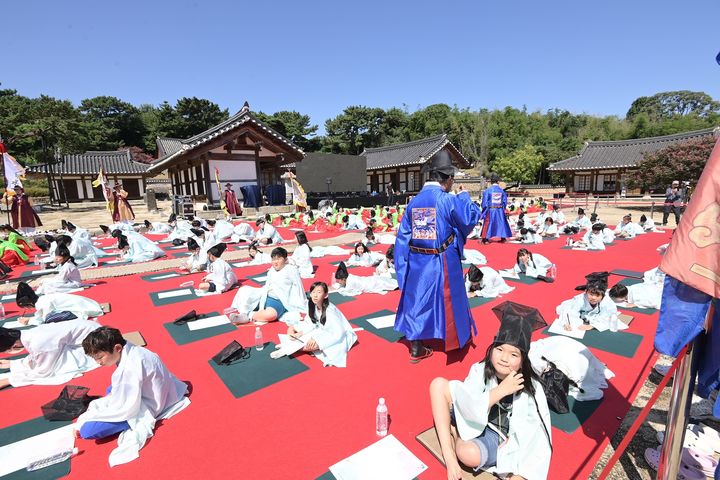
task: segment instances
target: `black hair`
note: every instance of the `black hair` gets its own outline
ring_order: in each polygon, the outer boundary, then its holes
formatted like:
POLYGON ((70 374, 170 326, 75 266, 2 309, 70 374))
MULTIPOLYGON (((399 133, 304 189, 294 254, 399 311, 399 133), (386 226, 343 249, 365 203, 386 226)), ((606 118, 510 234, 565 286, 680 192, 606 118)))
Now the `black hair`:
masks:
POLYGON ((303 245, 303 244, 307 245, 310 251, 312 251, 312 247, 309 245, 307 237, 304 231, 296 231, 295 234, 298 244, 299 245, 303 245))
POLYGON ((85 338, 82 343, 83 348, 86 355, 92 355, 103 352, 108 353, 113 353, 115 345, 120 345, 124 347, 127 342, 123 337, 121 333, 118 329, 106 326, 103 326, 89 333, 85 338))
POLYGON ((60 245, 56 248, 55 252, 55 256, 58 256, 64 258, 65 260, 63 264, 67 262, 68 261, 76 265, 75 260, 73 256, 71 256, 69 249, 64 245, 60 245))
POLYGON ((591 293, 602 296, 604 298, 606 291, 606 284, 599 282, 591 282, 586 285, 585 291, 588 293, 591 293))
POLYGON ((266 223, 266 220, 263 218, 258 218, 255 223, 256 226, 258 226, 263 223, 266 223))
POLYGON ((72 223, 71 222, 67 222, 67 230, 71 232, 75 231, 77 227, 72 223))
POLYGON ((194 227, 190 229, 193 235, 194 235, 197 237, 204 237, 205 231, 199 228, 194 228, 194 227))
POLYGON ((286 249, 282 247, 275 247, 271 252, 271 258, 275 258, 280 257, 287 259, 288 254, 286 249))
POLYGON ((272 218, 270 214, 268 212, 265 216, 265 220, 268 222, 271 222, 272 218))
POLYGON ((123 235, 121 230, 119 229, 114 229, 111 234, 112 237, 115 238, 119 238, 123 235))
POLYGON ((612 287, 609 292, 609 296, 612 298, 627 298, 629 293, 628 289, 624 284, 618 283, 612 287))
POLYGON ((535 263, 534 262, 532 254, 528 249, 524 248, 520 248, 518 251, 516 256, 516 260, 517 264, 520 264, 520 256, 523 255, 528 255, 531 262, 535 263))
POLYGON ((385 255, 386 257, 387 258, 393 260, 394 258, 394 245, 390 245, 387 250, 385 255))
POLYGON ((341 262, 338 266, 338 267, 334 275, 335 279, 342 280, 347 279, 349 275, 347 271, 347 267, 345 266, 344 262, 341 262))
POLYGON ((600 232, 604 229, 604 225, 600 223, 596 223, 592 225, 592 231, 599 232, 600 232))
POLYGON ((258 241, 255 240, 250 243, 248 247, 248 250, 253 250, 258 251, 258 241))
POLYGON ((342 218, 342 222, 344 223, 348 222, 349 218, 349 216, 348 215, 344 215, 342 218))
POLYGON ((640 222, 644 223, 645 222, 647 221, 647 218, 645 214, 642 214, 640 218, 640 222))
POLYGON ((374 238, 374 232, 372 227, 368 227, 365 233, 365 236, 368 238, 374 238))
POLYGON ((118 240, 117 248, 122 250, 124 248, 129 246, 129 243, 127 237, 123 235, 122 234, 118 240))
POLYGON ((354 250, 354 254, 357 254, 357 251, 358 247, 362 247, 364 250, 363 254, 364 253, 368 253, 370 251, 367 245, 366 245, 361 242, 359 242, 355 244, 354 250))
POLYGON ((584 209, 579 207, 577 211, 578 215, 583 214, 585 213, 584 209))
MULTIPOLYGON (((326 322, 326 317, 327 309, 329 305, 329 299, 327 296, 324 300, 322 304, 322 314, 320 318, 316 318, 315 305, 311 298, 310 298, 308 294, 308 308, 309 316, 313 324, 314 323, 319 323, 324 326, 326 322)), ((319 281, 313 283, 310 287, 308 292, 311 293, 316 287, 322 287, 326 295, 329 291, 328 285, 324 282, 319 281)))
POLYGON ((194 239, 190 238, 187 242, 187 247, 189 251, 192 251, 197 250, 200 248, 198 244, 194 239))
MULTIPOLYGON (((532 367, 528 354, 520 349, 517 349, 520 351, 521 359, 520 373, 522 374, 524 380, 523 385, 523 391, 529 395, 534 397, 535 393, 535 388, 532 381, 533 379, 540 382, 540 378, 539 377, 532 367)), ((497 373, 492 363, 492 353, 494 349, 502 345, 502 343, 496 342, 492 342, 486 351, 484 362, 484 377, 486 382, 494 376, 497 377, 497 373)))
POLYGON ((523 228, 520 229, 520 231, 521 235, 525 235, 527 234, 529 230, 528 229, 523 227, 523 228))
POLYGON ((553 221, 552 217, 549 216, 545 218, 545 224, 546 222, 547 224, 548 220, 551 225, 554 224, 554 219, 553 221))
POLYGON ((201 227, 202 224, 203 223, 198 220, 193 220, 191 221, 191 225, 193 228, 197 228, 201 227))
POLYGON ((429 181, 436 181, 440 183, 442 183, 448 180, 448 179, 452 176, 438 171, 433 171, 429 172, 428 177, 429 181))
POLYGON ((217 258, 221 257, 222 253, 224 252, 227 247, 226 244, 221 242, 208 249, 208 254, 209 254, 217 258))
POLYGON ((211 226, 215 226, 216 222, 216 220, 212 220, 213 219, 209 220, 206 220, 207 225, 211 226))
POLYGON ((144 224, 146 228, 151 228, 151 222, 146 219, 145 221, 144 219, 144 224))
POLYGON ((16 230, 10 225, 9 224, 5 224, 1 226, 0 225, 0 230, 9 231, 7 232, 15 233, 22 236, 22 234, 16 230))
POLYGON ((469 281, 473 283, 480 282, 481 282, 484 276, 484 274, 476 265, 472 264, 469 269, 468 272, 467 277, 469 281))

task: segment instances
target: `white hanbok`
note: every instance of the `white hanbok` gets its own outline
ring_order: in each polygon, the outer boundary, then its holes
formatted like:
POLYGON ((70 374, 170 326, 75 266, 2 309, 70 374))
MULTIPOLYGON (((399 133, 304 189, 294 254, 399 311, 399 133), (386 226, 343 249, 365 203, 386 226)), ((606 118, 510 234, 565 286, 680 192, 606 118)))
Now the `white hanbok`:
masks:
MULTIPOLYGON (((532 380, 535 391, 535 400, 523 391, 514 395, 508 439, 498 447, 496 466, 488 469, 489 472, 501 475, 519 475, 528 480, 547 480, 551 454, 551 431, 550 414, 542 385, 537 380, 532 380)), ((458 433, 461 439, 469 441, 481 435, 488 424, 489 403, 490 391, 498 385, 497 379, 493 377, 486 380, 484 376, 484 361, 472 365, 465 381, 451 380, 449 386, 453 404, 458 433)))
MULTIPOLYGON (((501 295, 509 293, 515 289, 515 288, 508 285, 498 272, 490 267, 485 266, 478 269, 483 273, 483 277, 480 283, 480 289, 474 291, 476 296, 486 298, 495 298, 501 295)), ((465 284, 466 292, 470 294, 471 284, 466 275, 465 278, 465 284)))
POLYGON ((284 239, 280 235, 276 228, 272 225, 267 222, 263 224, 263 228, 258 231, 255 235, 255 239, 259 241, 265 239, 270 239, 272 244, 278 244, 284 242, 284 239))
POLYGON ((343 228, 345 230, 363 230, 367 229, 367 226, 360 215, 350 214, 348 216, 348 220, 346 224, 343 228))
POLYGON ((235 295, 231 306, 239 311, 247 314, 252 318, 252 313, 257 307, 264 308, 268 296, 278 299, 288 312, 303 312, 307 305, 307 300, 299 271, 295 266, 287 264, 279 271, 271 267, 268 272, 264 287, 257 288, 248 286, 242 286, 235 295))
POLYGON ((270 264, 272 259, 271 254, 260 251, 257 251, 255 257, 247 262, 248 265, 257 265, 270 264))
POLYGON ((527 276, 535 278, 539 276, 545 276, 552 266, 553 264, 544 256, 533 252, 532 258, 527 266, 521 262, 515 264, 513 271, 518 274, 523 273, 527 276))
POLYGON ((648 218, 644 223, 638 224, 642 227, 645 232, 661 232, 663 231, 657 229, 655 222, 652 219, 648 218))
POLYGON ((165 240, 166 241, 170 242, 176 239, 182 240, 184 243, 189 238, 193 237, 191 230, 192 226, 190 222, 186 220, 182 219, 177 219, 174 227, 165 240))
POLYGON ((638 233, 638 231, 644 232, 640 226, 632 222, 625 223, 624 225, 621 221, 615 228, 615 234, 622 234, 626 238, 634 238, 638 233))
POLYGON ((77 240, 78 239, 84 239, 90 241, 91 241, 91 236, 88 230, 84 229, 85 228, 76 227, 74 232, 68 234, 72 238, 73 242, 77 240))
POLYGON ((370 252, 366 252, 358 256, 355 252, 350 257, 346 262, 347 266, 371 266, 376 262, 370 252))
MULTIPOLYGON (((327 306, 325 324, 313 323, 308 315, 302 320, 292 324, 296 331, 309 335, 318 345, 318 349, 312 354, 321 361, 324 366, 346 367, 347 354, 357 340, 357 336, 352 327, 342 312, 332 302, 327 306)), ((318 319, 320 315, 313 304, 318 319)))
POLYGON ((607 246, 607 244, 611 244, 614 242, 615 238, 614 233, 611 229, 606 227, 607 228, 604 228, 602 232, 603 236, 603 241, 607 246))
POLYGON ((550 237, 555 238, 559 237, 559 232, 557 224, 554 223, 549 225, 547 224, 543 224, 541 229, 538 233, 543 234, 547 237, 550 237))
POLYGON ((378 264, 375 270, 375 275, 382 276, 387 278, 391 278, 396 272, 394 267, 394 263, 390 263, 386 257, 378 264))
POLYGON ((225 220, 217 220, 213 229, 212 230, 214 233, 216 238, 220 241, 228 239, 232 236, 234 232, 234 228, 233 224, 225 220))
POLYGON ((109 422, 128 422, 130 429, 121 433, 118 442, 118 447, 110 453, 109 464, 113 466, 131 461, 139 457, 139 451, 153 434, 156 420, 169 418, 189 405, 191 401, 186 397, 187 385, 176 378, 167 368, 157 355, 142 347, 134 346, 128 342, 123 348, 121 358, 112 376, 111 384, 112 389, 109 394, 90 403, 87 411, 78 418, 75 429, 79 430, 84 423, 92 421, 109 422))
POLYGON ((352 250, 346 249, 336 246, 316 246, 312 248, 311 257, 314 258, 320 258, 326 256, 344 256, 350 254, 352 254, 352 250))
POLYGON ((582 215, 577 217, 574 221, 570 223, 571 226, 575 226, 581 230, 586 229, 591 229, 592 225, 588 217, 584 215, 582 215))
POLYGON ((65 292, 77 289, 81 287, 81 276, 77 266, 70 261, 66 261, 64 264, 58 267, 58 274, 54 277, 45 279, 37 290, 37 294, 47 294, 52 293, 65 292))
POLYGON ((170 234, 173 230, 172 226, 164 222, 151 222, 151 229, 146 233, 151 234, 170 234))
POLYGON ((553 211, 551 215, 555 224, 559 225, 563 225, 566 221, 564 213, 561 211, 553 211))
POLYGON ((208 260, 206 252, 200 249, 191 254, 182 264, 184 268, 191 272, 198 272, 206 270, 207 266, 208 260))
POLYGON ((561 371, 577 384, 577 387, 571 385, 569 389, 569 395, 580 401, 597 400, 603 398, 603 389, 608 388, 607 380, 612 378, 616 375, 593 355, 586 346, 574 339, 560 335, 545 338, 532 342, 528 356, 535 371, 540 375, 549 367, 548 361, 553 363, 561 371))
POLYGON ((28 325, 39 325, 44 323, 48 315, 57 312, 61 312, 65 311, 70 312, 80 319, 85 320, 103 315, 103 311, 101 305, 97 302, 89 298, 78 295, 66 293, 50 293, 39 296, 35 306, 35 312, 28 325))
POLYGON ((349 273, 345 287, 338 287, 337 292, 345 296, 355 296, 364 293, 368 293, 383 294, 388 291, 392 291, 398 289, 398 283, 396 279, 389 277, 375 275, 369 276, 361 276, 350 274, 349 273))
POLYGON ((528 230, 526 234, 520 236, 521 243, 528 244, 539 244, 543 242, 542 236, 538 233, 533 232, 528 230))
POLYGON ((253 240, 255 235, 255 232, 251 225, 247 223, 240 223, 233 227, 233 232, 231 235, 231 240, 233 243, 237 243, 241 241, 249 242, 253 240))
POLYGON ((487 259, 482 253, 477 250, 471 249, 463 249, 463 259, 464 263, 468 263, 476 265, 482 265, 487 264, 487 259))
POLYGON ((297 247, 292 254, 289 261, 298 268, 301 278, 314 278, 314 268, 311 259, 311 252, 310 247, 306 244, 302 244, 297 247))
POLYGON ((600 331, 609 330, 612 323, 617 324, 619 331, 628 327, 622 322, 614 321, 613 317, 618 316, 617 306, 607 295, 593 308, 589 303, 584 292, 570 299, 562 302, 555 310, 560 319, 569 318, 572 325, 581 325, 583 315, 591 326, 600 331))
POLYGON ((92 244, 90 240, 85 238, 80 237, 73 240, 69 246, 69 250, 71 255, 74 259, 77 266, 79 269, 94 267, 98 266, 98 259, 96 251, 97 250, 92 244))
POLYGON ((33 328, 21 331, 21 342, 28 352, 27 356, 21 359, 10 361, 10 370, 9 379, 10 385, 16 387, 35 384, 42 385, 57 385, 65 383, 87 371, 98 366, 93 360, 84 353, 82 342, 89 333, 100 327, 97 322, 86 320, 77 319, 62 322, 40 325, 33 328))
POLYGON ((585 233, 582 239, 582 241, 586 246, 590 250, 605 250, 606 248, 604 240, 604 236, 602 232, 595 233, 591 230, 585 233))
POLYGON ((208 275, 206 276, 206 280, 216 285, 216 292, 223 292, 227 291, 237 283, 237 277, 228 263, 223 258, 216 258, 215 260, 209 263, 208 271, 208 275))
POLYGON ((157 245, 142 235, 136 234, 132 234, 127 236, 129 248, 123 255, 123 259, 134 263, 150 261, 165 256, 165 252, 157 245))

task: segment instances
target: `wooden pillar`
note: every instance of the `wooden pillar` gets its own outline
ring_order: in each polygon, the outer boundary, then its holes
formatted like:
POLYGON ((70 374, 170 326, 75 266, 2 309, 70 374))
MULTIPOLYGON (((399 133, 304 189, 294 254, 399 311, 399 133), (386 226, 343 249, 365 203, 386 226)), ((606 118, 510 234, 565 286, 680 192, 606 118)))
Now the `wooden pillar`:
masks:
POLYGON ((265 205, 262 192, 263 190, 264 184, 262 176, 262 172, 260 166, 260 157, 259 155, 260 151, 256 148, 254 153, 255 157, 256 171, 258 185, 260 188, 261 193, 260 196, 261 206, 265 205))
MULTIPOLYGON (((214 204, 214 201, 212 197, 211 183, 210 179, 211 177, 209 163, 209 159, 205 158, 202 159, 203 165, 202 172, 203 170, 204 183, 206 191, 205 193, 207 197, 209 204, 214 204)), ((218 192, 219 197, 221 194, 221 192, 218 192)))

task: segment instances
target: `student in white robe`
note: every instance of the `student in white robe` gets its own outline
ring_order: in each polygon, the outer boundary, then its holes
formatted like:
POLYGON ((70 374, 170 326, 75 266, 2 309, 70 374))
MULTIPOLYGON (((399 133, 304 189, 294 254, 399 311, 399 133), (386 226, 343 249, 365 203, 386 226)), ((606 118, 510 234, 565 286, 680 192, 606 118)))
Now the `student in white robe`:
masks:
POLYGON ((495 298, 501 295, 509 293, 514 290, 514 287, 510 287, 504 280, 497 271, 488 266, 478 267, 475 265, 471 265, 465 277, 465 287, 469 297, 495 298))
POLYGON ((150 261, 165 256, 165 252, 161 248, 145 237, 136 233, 126 235, 122 234, 118 229, 113 232, 113 237, 118 238, 118 249, 122 251, 122 259, 126 261, 134 263, 150 261))
POLYGON ((529 359, 530 338, 534 327, 529 319, 514 316, 502 319, 500 330, 488 348, 483 362, 475 363, 464 381, 435 378, 430 385, 430 397, 432 413, 448 478, 454 480, 463 478, 461 463, 477 472, 481 469, 505 478, 531 480, 547 480, 552 450, 550 415, 542 384, 529 359), (451 424, 454 418, 459 438, 453 439, 451 424))
POLYGON ((551 214, 551 216, 555 224, 559 226, 564 224, 566 220, 565 221, 565 216, 560 207, 561 206, 557 204, 553 204, 553 211, 551 214))
POLYGON ((155 353, 126 341, 117 328, 101 327, 89 334, 82 343, 85 354, 92 358, 99 366, 116 366, 106 396, 92 401, 86 412, 81 415, 74 426, 76 435, 85 439, 101 439, 119 433, 118 446, 110 455, 109 462, 112 467, 138 458, 140 450, 152 435, 157 420, 169 418, 189 405, 187 384, 178 380, 155 353))
POLYGON ((209 249, 217 244, 215 241, 214 235, 210 232, 203 229, 198 226, 191 228, 191 235, 188 240, 192 239, 196 241, 201 250, 206 254, 209 249))
POLYGON ((83 372, 95 367, 91 359, 84 354, 81 341, 91 332, 101 326, 93 321, 76 319, 62 322, 45 324, 24 330, 7 329, 0 327, 0 352, 14 354, 26 349, 28 353, 26 357, 15 360, 0 360, 0 368, 10 368, 9 378, 0 380, 0 388, 10 385, 16 387, 36 384, 55 385, 66 383, 83 372))
POLYGON ((163 222, 151 222, 145 219, 144 224, 147 230, 146 233, 154 235, 161 234, 169 234, 173 231, 173 226, 167 223, 163 222))
POLYGON ((551 213, 547 212, 546 206, 542 205, 540 211, 536 217, 532 220, 531 224, 538 229, 542 227, 545 222, 545 218, 551 218, 551 213))
POLYGON ((310 287, 306 313, 303 319, 295 323, 290 324, 288 335, 292 336, 311 335, 302 350, 311 353, 322 362, 324 366, 346 367, 347 357, 348 352, 357 341, 357 336, 344 315, 336 306, 330 303, 328 298, 329 292, 327 284, 323 282, 315 282, 310 287))
POLYGON ((555 280, 548 276, 548 272, 551 268, 553 264, 544 256, 536 253, 534 254, 525 248, 522 248, 518 250, 516 257, 516 263, 513 268, 513 271, 517 274, 523 274, 527 276, 539 279, 551 283, 555 280))
POLYGON ((67 231, 74 241, 80 238, 91 241, 91 236, 87 229, 79 228, 70 222, 66 222, 67 231))
POLYGON ((81 287, 81 276, 72 256, 71 256, 68 248, 63 245, 56 248, 55 257, 55 263, 59 272, 53 277, 44 279, 41 285, 37 290, 38 294, 45 294, 61 292, 65 292, 77 289, 81 287))
POLYGON ((311 260, 312 247, 310 247, 306 234, 302 231, 296 231, 295 235, 298 243, 298 247, 294 251, 290 259, 290 263, 298 268, 299 271, 302 278, 314 278, 314 267, 311 260))
POLYGON ((606 250, 604 239, 603 229, 604 225, 599 223, 593 225, 591 230, 585 233, 581 240, 574 243, 573 246, 578 247, 585 248, 589 250, 606 250))
POLYGON ((646 232, 660 232, 662 231, 657 229, 654 220, 650 219, 648 219, 646 215, 642 214, 640 218, 639 224, 642 229, 646 232))
POLYGON ((248 250, 248 254, 250 258, 248 265, 257 265, 270 264, 272 259, 270 254, 259 250, 257 242, 252 242, 249 246, 248 250))
POLYGON ((229 222, 225 220, 207 220, 207 224, 213 233, 218 242, 226 242, 231 241, 231 237, 234 232, 234 226, 229 222))
POLYGON ((374 258, 370 253, 368 246, 362 243, 357 243, 354 248, 354 252, 347 261, 347 265, 352 266, 372 266, 375 262, 374 258))
POLYGON ((365 235, 362 240, 361 243, 368 247, 372 246, 377 244, 378 242, 376 238, 372 227, 367 227, 365 235))
POLYGON ((192 254, 186 258, 182 263, 180 267, 181 270, 185 270, 191 273, 201 272, 207 270, 208 258, 207 253, 201 249, 197 242, 194 239, 190 238, 187 242, 188 253, 192 254))
POLYGON ((165 241, 171 242, 174 240, 180 240, 184 242, 192 235, 191 228, 192 230, 192 224, 188 221, 184 219, 177 219, 175 215, 176 214, 172 214, 168 223, 174 228, 166 238, 165 241))
POLYGON ((559 232, 558 227, 551 216, 547 216, 544 221, 542 226, 538 233, 541 237, 546 238, 559 238, 559 232))
POLYGON ((342 261, 338 266, 334 276, 336 284, 334 285, 339 293, 345 296, 356 296, 365 293, 383 294, 388 291, 392 291, 398 289, 398 283, 395 278, 375 275, 369 276, 361 276, 349 274, 345 264, 342 261))
POLYGON ((233 227, 233 232, 231 235, 231 241, 234 243, 244 242, 248 242, 253 241, 255 234, 254 230, 250 224, 243 222, 233 227))
POLYGON ((572 329, 571 325, 575 325, 578 330, 590 330, 594 328, 600 331, 609 330, 614 323, 622 329, 622 322, 617 322, 616 318, 618 314, 616 305, 606 294, 607 283, 599 281, 591 281, 586 285, 585 292, 561 303, 556 309, 559 319, 570 323, 564 326, 568 330, 572 329))
MULTIPOLYGON (((467 239, 481 239, 482 237, 481 233, 482 229, 482 221, 479 221, 473 228, 473 229, 468 236, 467 239)), ((508 219, 511 228, 514 228, 515 221, 513 216, 510 216, 508 219)))
POLYGON ((98 267, 98 257, 97 253, 100 252, 102 256, 107 256, 106 253, 94 247, 89 239, 81 237, 73 238, 68 247, 71 255, 75 260, 77 267, 81 269, 94 267, 98 267))
POLYGON ((587 217, 583 208, 578 208, 578 214, 576 219, 566 225, 564 229, 564 233, 569 234, 575 234, 582 230, 586 230, 591 228, 593 222, 589 219, 587 217))
POLYGON ((232 288, 237 282, 237 278, 230 265, 220 257, 226 248, 226 244, 220 243, 208 249, 207 255, 209 264, 207 269, 208 273, 199 284, 198 289, 202 291, 213 292, 225 292, 232 288))
POLYGON ((661 304, 662 296, 662 285, 652 284, 643 282, 628 286, 618 283, 611 288, 607 294, 617 306, 659 309, 661 304))
POLYGON ((62 312, 70 312, 79 319, 86 319, 96 317, 103 315, 103 311, 101 305, 92 299, 77 295, 66 293, 50 293, 38 296, 26 282, 19 282, 16 294, 16 302, 18 306, 24 309, 29 308, 35 308, 35 313, 31 316, 22 316, 18 320, 21 324, 30 325, 39 325, 45 323, 48 318, 51 314, 62 312))
POLYGON ((368 227, 360 215, 353 214, 349 214, 342 217, 343 226, 343 230, 364 230, 368 227))
POLYGON ((256 222, 256 226, 258 229, 255 235, 255 240, 262 244, 266 245, 282 243, 284 241, 274 226, 266 222, 266 218, 259 218, 256 222))
POLYGON ((375 275, 391 278, 395 274, 394 261, 394 247, 392 244, 387 250, 384 258, 377 266, 375 270, 375 275))
POLYGON ((246 286, 242 286, 233 299, 232 307, 238 310, 238 323, 244 323, 248 321, 271 322, 282 318, 286 312, 302 312, 306 306, 306 297, 299 271, 294 265, 289 264, 287 251, 281 247, 275 247, 271 253, 271 262, 272 266, 268 271, 267 278, 263 287, 257 288, 246 286))
POLYGON ((628 239, 635 238, 636 235, 640 233, 645 233, 640 226, 633 222, 632 223, 632 218, 630 214, 623 216, 621 221, 616 227, 614 233, 616 237, 621 238, 626 238, 628 239))
POLYGON ((538 244, 543 242, 542 236, 536 232, 533 228, 526 228, 522 227, 515 238, 522 243, 527 244, 538 244))
POLYGON ((469 263, 478 265, 482 265, 487 264, 487 259, 481 252, 477 250, 464 248, 463 251, 463 263, 469 263))

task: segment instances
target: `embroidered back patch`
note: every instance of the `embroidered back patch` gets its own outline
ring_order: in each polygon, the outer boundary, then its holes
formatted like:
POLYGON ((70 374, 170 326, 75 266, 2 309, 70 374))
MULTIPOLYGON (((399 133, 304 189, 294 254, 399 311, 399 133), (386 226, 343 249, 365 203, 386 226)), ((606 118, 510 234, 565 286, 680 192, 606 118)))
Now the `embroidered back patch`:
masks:
POLYGON ((501 205, 502 203, 502 194, 500 193, 492 193, 491 197, 491 201, 492 205, 501 205))
POLYGON ((412 239, 423 240, 437 240, 436 210, 435 208, 412 208, 412 239))

